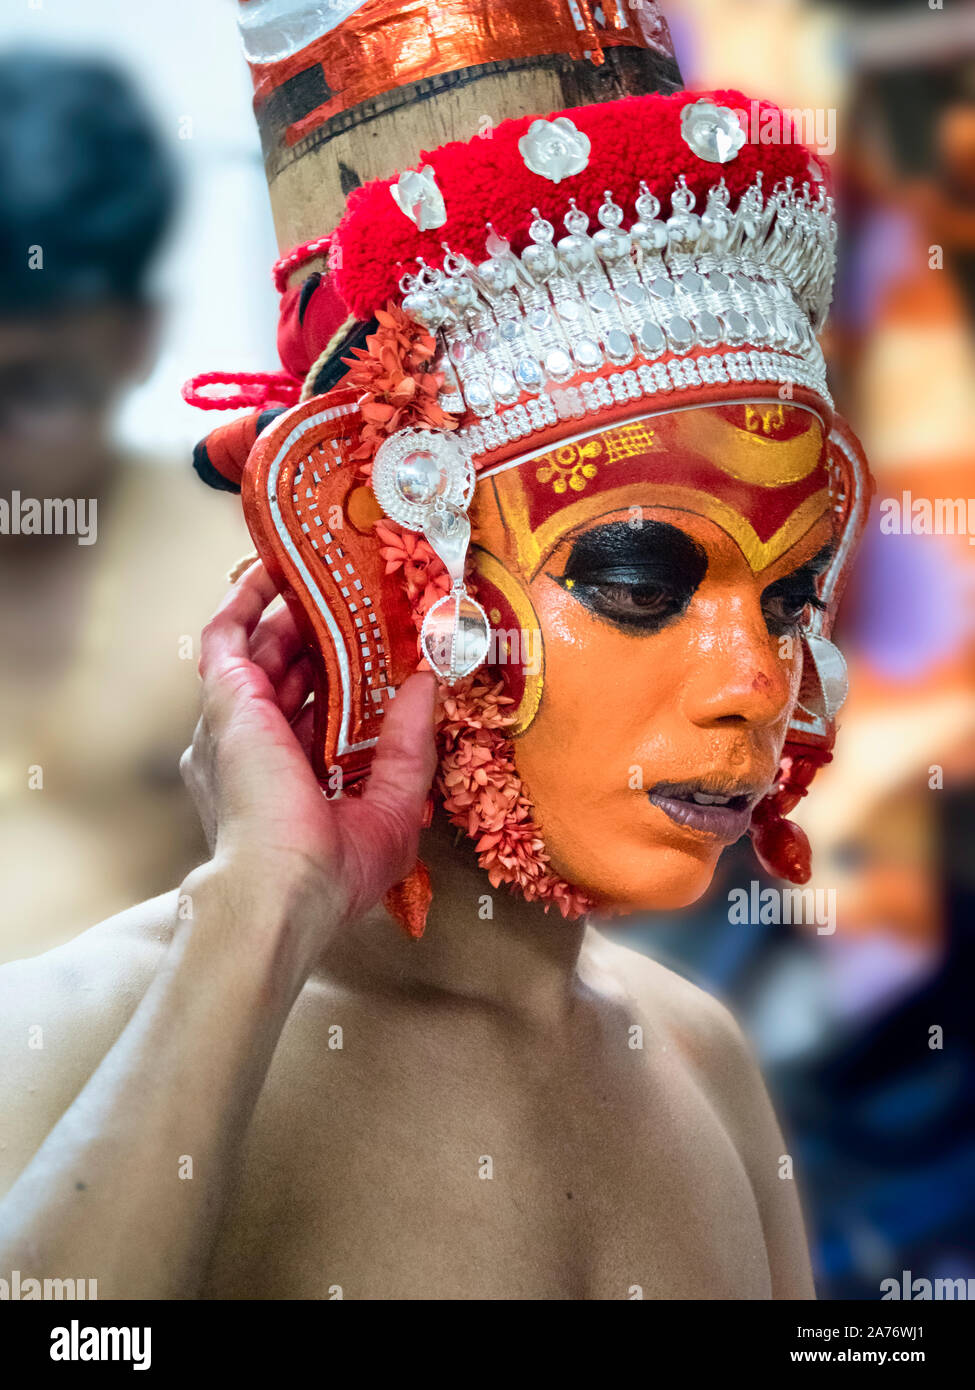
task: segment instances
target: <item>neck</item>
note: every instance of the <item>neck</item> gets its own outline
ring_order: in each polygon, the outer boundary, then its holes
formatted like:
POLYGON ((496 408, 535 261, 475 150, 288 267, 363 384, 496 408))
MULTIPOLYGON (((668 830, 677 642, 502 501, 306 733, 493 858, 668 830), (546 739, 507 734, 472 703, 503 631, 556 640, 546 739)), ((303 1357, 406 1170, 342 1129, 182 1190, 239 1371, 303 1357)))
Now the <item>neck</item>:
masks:
POLYGON ((322 964, 330 975, 416 992, 432 991, 482 1003, 540 1022, 558 1022, 568 1011, 577 982, 577 966, 586 928, 586 921, 566 922, 553 904, 549 913, 502 888, 493 889, 485 873, 477 867, 473 846, 438 814, 432 827, 421 836, 420 856, 431 873, 433 896, 424 937, 418 942, 409 940, 381 906, 352 926, 322 964))

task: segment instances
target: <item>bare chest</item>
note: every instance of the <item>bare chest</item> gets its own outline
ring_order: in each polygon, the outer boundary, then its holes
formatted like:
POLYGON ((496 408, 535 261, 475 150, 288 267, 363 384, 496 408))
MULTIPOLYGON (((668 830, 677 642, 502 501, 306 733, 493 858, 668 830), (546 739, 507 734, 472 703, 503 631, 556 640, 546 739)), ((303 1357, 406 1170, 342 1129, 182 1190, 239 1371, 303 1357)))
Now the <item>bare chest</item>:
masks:
POLYGON ((559 1053, 501 1041, 488 1030, 446 1028, 418 1034, 382 1030, 326 1051, 318 1044, 301 1069, 299 1039, 284 1042, 258 1107, 240 1182, 227 1216, 206 1292, 217 1298, 496 1299, 768 1298, 770 1289, 764 1238, 750 1183, 724 1126, 682 1062, 672 1055, 588 1044, 559 1053))

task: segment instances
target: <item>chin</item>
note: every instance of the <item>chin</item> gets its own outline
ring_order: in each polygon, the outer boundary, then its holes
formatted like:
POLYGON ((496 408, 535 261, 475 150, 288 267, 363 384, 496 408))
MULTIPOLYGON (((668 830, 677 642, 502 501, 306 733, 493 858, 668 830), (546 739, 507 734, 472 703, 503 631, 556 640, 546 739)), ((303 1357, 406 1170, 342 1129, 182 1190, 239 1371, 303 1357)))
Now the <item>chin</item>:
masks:
POLYGON ((644 843, 636 853, 631 847, 611 860, 605 853, 598 864, 572 855, 561 857, 555 847, 549 849, 553 866, 567 882, 585 890, 611 915, 628 915, 640 912, 667 912, 686 908, 699 900, 709 889, 723 845, 695 853, 668 846, 647 847, 644 843))

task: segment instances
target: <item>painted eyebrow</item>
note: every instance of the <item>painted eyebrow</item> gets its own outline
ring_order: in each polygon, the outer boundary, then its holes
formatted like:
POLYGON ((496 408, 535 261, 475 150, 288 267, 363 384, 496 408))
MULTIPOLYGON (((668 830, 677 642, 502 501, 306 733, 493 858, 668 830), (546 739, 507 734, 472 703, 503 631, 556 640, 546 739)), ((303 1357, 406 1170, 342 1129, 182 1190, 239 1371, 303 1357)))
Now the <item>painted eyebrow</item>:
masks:
POLYGON ((766 587, 763 593, 779 591, 793 584, 798 580, 818 578, 828 569, 837 552, 837 541, 830 541, 808 560, 794 570, 789 572, 766 587))
POLYGON ((574 540, 562 577, 579 579, 590 573, 637 565, 656 565, 680 574, 696 588, 703 578, 707 568, 707 554, 703 547, 679 528, 663 522, 645 520, 638 528, 623 520, 604 524, 584 533, 574 540))
POLYGON ((826 571, 836 556, 838 547, 838 542, 834 539, 822 547, 820 551, 802 566, 800 570, 809 571, 816 575, 820 575, 826 571))

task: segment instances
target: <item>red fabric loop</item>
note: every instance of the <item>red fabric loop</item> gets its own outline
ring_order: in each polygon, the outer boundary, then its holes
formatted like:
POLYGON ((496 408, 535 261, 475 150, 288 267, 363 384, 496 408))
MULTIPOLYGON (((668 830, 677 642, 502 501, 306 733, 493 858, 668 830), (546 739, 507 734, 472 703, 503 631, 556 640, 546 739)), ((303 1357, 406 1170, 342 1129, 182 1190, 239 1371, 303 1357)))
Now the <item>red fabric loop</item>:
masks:
POLYGON ((277 345, 279 358, 286 371, 303 380, 313 364, 348 317, 348 310, 336 291, 330 278, 323 275, 309 295, 305 288, 308 280, 283 292, 279 310, 277 345))
POLYGON ((223 410, 294 404, 298 401, 303 382, 286 372, 266 373, 222 372, 207 372, 195 376, 182 386, 182 396, 187 403, 197 408, 207 410, 223 410), (209 386, 240 388, 235 392, 224 391, 218 395, 209 394, 204 389, 209 386))
POLYGON ((295 270, 313 258, 327 255, 331 244, 331 233, 308 241, 290 250, 273 265, 272 275, 275 286, 279 294, 284 294, 288 286, 288 281, 295 270))

